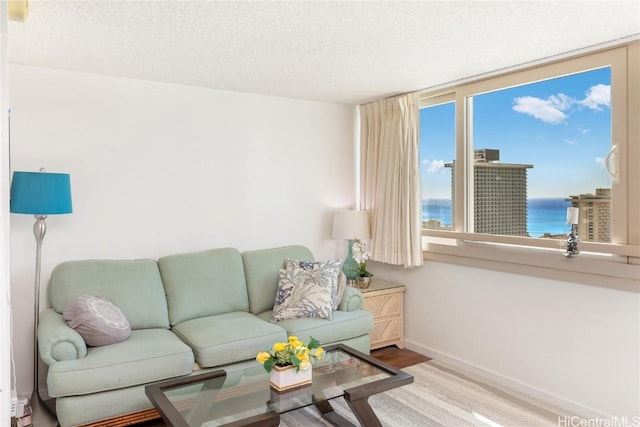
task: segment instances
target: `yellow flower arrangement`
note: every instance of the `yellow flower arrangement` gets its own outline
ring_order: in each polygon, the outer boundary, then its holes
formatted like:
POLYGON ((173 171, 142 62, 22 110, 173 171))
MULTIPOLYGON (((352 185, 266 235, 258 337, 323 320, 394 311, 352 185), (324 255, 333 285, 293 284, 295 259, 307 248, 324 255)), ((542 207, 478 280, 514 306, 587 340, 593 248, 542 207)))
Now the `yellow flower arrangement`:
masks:
POLYGON ((257 362, 261 363, 267 372, 271 372, 274 365, 283 366, 295 366, 297 371, 307 369, 312 366, 312 361, 322 359, 324 355, 324 350, 319 346, 319 341, 311 337, 308 344, 303 343, 295 336, 290 336, 287 343, 280 342, 275 343, 269 351, 259 352, 256 357, 257 362))

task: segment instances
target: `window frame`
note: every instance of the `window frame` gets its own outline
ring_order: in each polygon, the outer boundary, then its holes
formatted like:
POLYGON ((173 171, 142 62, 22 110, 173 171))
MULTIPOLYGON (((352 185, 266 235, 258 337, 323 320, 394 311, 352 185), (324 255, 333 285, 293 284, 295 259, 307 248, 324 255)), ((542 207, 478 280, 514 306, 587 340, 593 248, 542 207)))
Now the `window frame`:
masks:
POLYGON ((455 168, 453 199, 452 231, 423 229, 423 253, 426 260, 449 262, 505 271, 522 272, 542 277, 601 284, 602 276, 609 278, 608 282, 637 286, 640 274, 640 213, 640 126, 634 118, 640 117, 640 42, 636 40, 616 46, 588 52, 475 80, 420 93, 420 108, 455 102, 455 162, 463 166, 455 168), (472 233, 473 192, 473 163, 471 134, 472 110, 469 105, 474 95, 590 70, 611 65, 611 122, 612 142, 617 148, 617 183, 612 179, 612 206, 611 218, 612 228, 611 243, 579 242, 580 254, 568 260, 563 255, 567 241, 537 238, 472 233))

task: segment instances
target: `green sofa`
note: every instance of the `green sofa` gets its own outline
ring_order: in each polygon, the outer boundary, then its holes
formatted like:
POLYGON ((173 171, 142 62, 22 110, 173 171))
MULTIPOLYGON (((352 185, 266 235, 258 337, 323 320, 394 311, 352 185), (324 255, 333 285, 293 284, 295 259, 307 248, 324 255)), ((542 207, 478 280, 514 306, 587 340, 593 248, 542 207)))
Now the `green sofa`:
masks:
POLYGON ((274 324, 269 322, 277 288, 279 268, 283 268, 285 258, 313 260, 313 254, 304 246, 288 246, 241 253, 232 247, 163 257, 158 260, 90 260, 64 262, 53 270, 49 283, 48 294, 51 307, 42 312, 38 328, 38 348, 41 359, 48 367, 46 386, 40 394, 55 400, 56 414, 61 427, 83 425, 145 411, 152 407, 144 392, 145 384, 185 375, 192 375, 222 368, 232 370, 255 361, 256 353, 270 347, 274 342, 285 341, 288 335, 295 335, 305 342, 312 335, 324 345, 343 343, 369 354, 370 343, 369 334, 374 326, 371 314, 362 309, 362 296, 356 288, 347 287, 339 308, 333 312, 333 320, 309 318, 288 319, 274 324), (122 310, 131 325, 131 337, 119 343, 97 347, 87 346, 81 336, 63 321, 62 313, 66 305, 78 295, 95 295, 109 300, 122 310))

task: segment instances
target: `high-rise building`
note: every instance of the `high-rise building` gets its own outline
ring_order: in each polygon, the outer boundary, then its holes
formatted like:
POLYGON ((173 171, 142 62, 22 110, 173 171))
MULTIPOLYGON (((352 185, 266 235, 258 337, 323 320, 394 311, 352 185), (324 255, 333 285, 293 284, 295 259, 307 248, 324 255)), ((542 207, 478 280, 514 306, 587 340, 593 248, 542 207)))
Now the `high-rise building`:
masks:
MULTIPOLYGON (((533 165, 499 163, 499 150, 491 149, 480 149, 474 151, 474 232, 479 233, 520 236, 528 236, 527 227, 527 169, 533 168, 533 165)), ((452 189, 455 188, 454 162, 445 164, 452 169, 452 189)))
POLYGON ((579 213, 578 236, 582 241, 603 242, 611 242, 611 188, 597 188, 595 194, 590 193, 570 196, 566 200, 571 202, 573 207, 579 208, 579 213))

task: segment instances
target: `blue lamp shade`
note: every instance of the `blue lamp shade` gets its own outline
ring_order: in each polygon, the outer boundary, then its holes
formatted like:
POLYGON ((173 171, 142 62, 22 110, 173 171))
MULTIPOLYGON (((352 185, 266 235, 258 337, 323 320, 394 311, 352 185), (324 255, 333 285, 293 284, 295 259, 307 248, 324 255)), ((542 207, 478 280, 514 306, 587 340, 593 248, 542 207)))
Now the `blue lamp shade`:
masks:
POLYGON ((22 214, 44 215, 65 214, 72 213, 72 205, 70 181, 70 174, 39 172, 24 172, 16 171, 13 175, 10 196, 10 212, 22 214))

